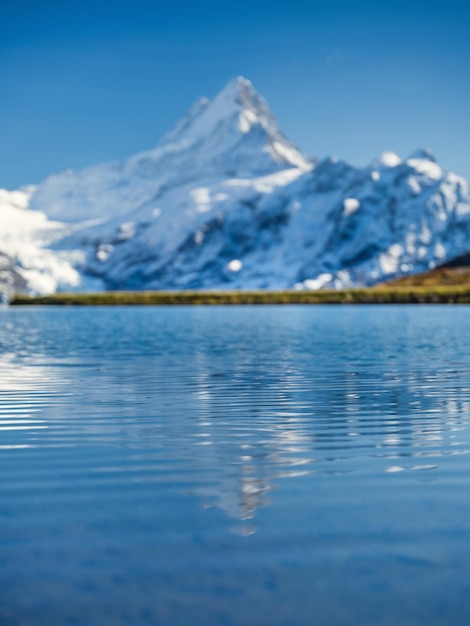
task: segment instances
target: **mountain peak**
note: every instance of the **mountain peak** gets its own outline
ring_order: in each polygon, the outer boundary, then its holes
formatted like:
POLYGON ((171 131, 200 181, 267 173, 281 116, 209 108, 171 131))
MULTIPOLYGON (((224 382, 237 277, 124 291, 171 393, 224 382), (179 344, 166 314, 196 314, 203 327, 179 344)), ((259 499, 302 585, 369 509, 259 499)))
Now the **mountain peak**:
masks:
POLYGON ((219 102, 219 106, 224 105, 227 113, 231 109, 243 110, 245 109, 250 110, 260 115, 268 113, 272 119, 271 121, 276 124, 270 113, 266 102, 258 93, 251 82, 242 76, 238 76, 228 82, 222 90, 220 90, 214 99, 214 104, 219 102))
POLYGON ((414 151, 408 156, 407 160, 424 160, 429 161, 435 163, 438 161, 432 152, 426 149, 421 148, 414 151))
POLYGON ((381 167, 389 168, 393 168, 402 163, 401 159, 395 152, 388 150, 390 151, 385 151, 380 154, 372 163, 372 167, 377 168, 383 168, 381 167))
POLYGON ((257 161, 260 168, 255 167, 257 171, 269 172, 282 167, 298 167, 309 170, 311 163, 280 131, 277 123, 266 102, 258 93, 250 81, 241 75, 228 82, 212 101, 202 98, 195 102, 186 114, 162 140, 156 149, 175 153, 193 147, 198 150, 197 160, 206 162, 208 157, 224 163, 230 162, 237 167, 228 169, 240 172, 247 167, 252 167, 257 161))
POLYGON ((246 90, 256 93, 256 92, 251 81, 246 78, 242 76, 237 76, 229 81, 221 90, 218 95, 225 94, 234 94, 236 95, 246 90))
POLYGON ((238 131, 244 134, 248 133, 254 125, 259 125, 270 134, 279 132, 277 122, 271 113, 265 100, 258 94, 253 85, 249 80, 240 76, 229 81, 225 87, 217 94, 212 103, 212 113, 217 120, 230 118, 236 124, 238 131))
POLYGON ((211 101, 206 98, 201 98, 195 102, 186 114, 162 140, 162 144, 185 142, 184 144, 193 143, 216 133, 220 135, 228 130, 247 134, 254 125, 259 125, 270 134, 279 134, 277 123, 270 111, 264 99, 258 94, 250 81, 242 76, 238 76, 228 82, 225 86, 211 101))

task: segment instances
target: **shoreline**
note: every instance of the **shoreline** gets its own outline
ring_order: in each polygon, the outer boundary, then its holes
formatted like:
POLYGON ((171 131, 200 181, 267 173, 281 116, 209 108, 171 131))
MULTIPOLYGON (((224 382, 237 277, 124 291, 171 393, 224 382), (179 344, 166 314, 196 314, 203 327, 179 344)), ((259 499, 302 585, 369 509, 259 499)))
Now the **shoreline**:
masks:
POLYGON ((119 291, 111 291, 95 293, 62 293, 34 297, 17 294, 10 302, 10 306, 25 306, 32 305, 49 306, 53 305, 64 306, 116 306, 121 305, 144 306, 175 305, 256 305, 307 304, 470 304, 470 284, 465 285, 394 287, 381 286, 377 287, 340 290, 300 291, 291 290, 281 291, 119 291))

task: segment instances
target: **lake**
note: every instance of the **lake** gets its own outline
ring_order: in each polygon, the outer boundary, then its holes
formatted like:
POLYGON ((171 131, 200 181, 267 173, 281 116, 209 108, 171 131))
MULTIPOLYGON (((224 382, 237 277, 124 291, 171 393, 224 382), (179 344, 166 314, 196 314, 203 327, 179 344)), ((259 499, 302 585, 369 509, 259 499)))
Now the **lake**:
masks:
POLYGON ((210 626, 214 625, 425 626, 468 626, 470 619, 470 342, 469 307, 428 306, 116 307, 19 307, 0 310, 0 625, 5 626, 210 626))

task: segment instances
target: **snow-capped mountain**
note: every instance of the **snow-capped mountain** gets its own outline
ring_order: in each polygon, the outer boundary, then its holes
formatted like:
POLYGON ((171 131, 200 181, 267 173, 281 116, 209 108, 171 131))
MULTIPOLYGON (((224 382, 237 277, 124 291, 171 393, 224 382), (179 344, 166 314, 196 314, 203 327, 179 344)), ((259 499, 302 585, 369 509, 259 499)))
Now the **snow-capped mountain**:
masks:
POLYGON ((357 168, 335 159, 311 160, 282 135, 266 104, 246 79, 238 78, 230 82, 212 101, 199 100, 154 149, 123 160, 51 176, 38 186, 0 194, 0 251, 10 260, 11 272, 26 282, 29 291, 43 293, 61 289, 304 288, 340 287, 375 283, 402 274, 420 272, 470 250, 470 190, 465 180, 442 169, 428 151, 418 151, 404 160, 388 151, 366 168, 357 168))
POLYGON ((111 218, 137 210, 157 200, 171 188, 188 184, 198 187, 200 181, 206 182, 238 177, 253 178, 294 166, 309 169, 310 163, 295 146, 282 135, 264 100, 257 94, 250 82, 242 77, 232 81, 210 102, 206 99, 199 99, 183 118, 160 142, 155 149, 140 153, 126 160, 107 163, 76 172, 68 171, 50 177, 40 184, 31 198, 31 208, 45 211, 50 218, 71 221, 98 218, 111 218))
POLYGON ((403 161, 393 153, 385 153, 368 167, 361 169, 351 167, 344 163, 325 160, 310 174, 310 183, 300 192, 306 203, 321 204, 322 223, 320 236, 315 237, 311 262, 305 264, 298 277, 309 288, 370 285, 404 274, 421 272, 440 264, 470 249, 470 192, 468 184, 464 179, 442 169, 428 151, 418 150, 403 161))

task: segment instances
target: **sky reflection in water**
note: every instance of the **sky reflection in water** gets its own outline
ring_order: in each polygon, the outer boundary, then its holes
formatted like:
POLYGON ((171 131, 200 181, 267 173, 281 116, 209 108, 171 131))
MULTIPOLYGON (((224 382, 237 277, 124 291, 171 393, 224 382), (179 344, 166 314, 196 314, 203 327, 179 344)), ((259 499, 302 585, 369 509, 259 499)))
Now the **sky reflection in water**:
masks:
POLYGON ((4 624, 239 624, 353 624, 467 624, 470 617, 470 505, 468 497, 470 388, 468 313, 466 307, 356 307, 244 307, 182 308, 10 309, 0 313, 0 505, 1 561, 0 622, 4 624))

